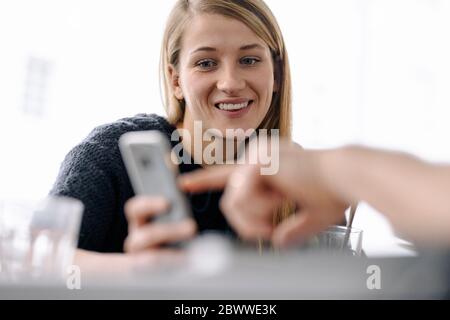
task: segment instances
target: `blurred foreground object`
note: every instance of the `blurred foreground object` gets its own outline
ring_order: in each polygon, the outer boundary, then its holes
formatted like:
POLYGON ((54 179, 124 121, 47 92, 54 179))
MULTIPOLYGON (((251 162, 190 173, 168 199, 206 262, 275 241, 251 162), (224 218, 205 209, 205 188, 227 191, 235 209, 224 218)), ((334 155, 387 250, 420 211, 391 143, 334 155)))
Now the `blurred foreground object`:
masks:
POLYGON ((8 200, 1 202, 0 213, 0 261, 1 269, 0 278, 9 281, 18 281, 41 278, 50 279, 62 279, 68 266, 71 265, 77 244, 78 236, 83 208, 83 204, 78 200, 66 197, 56 197, 50 196, 38 202, 19 200, 12 201, 8 200))

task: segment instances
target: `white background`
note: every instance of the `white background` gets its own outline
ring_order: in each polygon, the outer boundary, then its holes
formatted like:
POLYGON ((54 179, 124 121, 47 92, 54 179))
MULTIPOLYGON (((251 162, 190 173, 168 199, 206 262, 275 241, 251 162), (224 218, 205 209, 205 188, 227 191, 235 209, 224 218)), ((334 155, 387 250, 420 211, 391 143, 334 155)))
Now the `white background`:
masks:
MULTIPOLYGON (((0 0, 0 198, 34 198, 43 196, 49 191, 65 154, 97 125, 142 112, 164 114, 158 82, 159 49, 165 20, 174 1, 160 0, 105 1, 95 0, 0 0), (47 72, 45 76, 30 69, 30 61, 43 61, 47 72), (31 89, 43 100, 30 104, 38 107, 38 112, 29 109, 28 95, 31 89)), ((449 117, 450 97, 450 0, 267 0, 282 28, 290 56, 293 79, 294 139, 306 148, 325 148, 351 143, 404 150, 430 161, 450 161, 450 149, 446 140, 450 135, 449 117)), ((361 204, 354 224, 365 230, 364 247, 369 255, 408 254, 399 244, 386 220, 367 205, 361 204)))

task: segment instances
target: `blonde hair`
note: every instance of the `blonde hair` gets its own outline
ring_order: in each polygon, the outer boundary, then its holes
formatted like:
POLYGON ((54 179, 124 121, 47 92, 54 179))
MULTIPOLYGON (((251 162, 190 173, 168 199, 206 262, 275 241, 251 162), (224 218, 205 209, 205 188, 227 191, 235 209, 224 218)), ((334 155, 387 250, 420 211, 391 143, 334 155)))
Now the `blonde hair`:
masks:
MULTIPOLYGON (((245 24, 259 37, 267 44, 272 54, 277 89, 272 98, 271 107, 258 128, 265 129, 278 129, 280 137, 291 139, 291 131, 292 114, 291 105, 291 81, 288 57, 282 33, 272 12, 262 0, 178 0, 168 18, 162 42, 160 66, 160 79, 163 89, 164 106, 170 123, 176 125, 183 119, 185 107, 184 100, 176 100, 171 84, 171 78, 169 70, 170 64, 177 70, 179 66, 179 56, 181 48, 183 32, 195 14, 217 14, 237 20, 245 24)), ((285 204, 275 218, 274 223, 277 223, 292 212, 292 206, 285 204)))

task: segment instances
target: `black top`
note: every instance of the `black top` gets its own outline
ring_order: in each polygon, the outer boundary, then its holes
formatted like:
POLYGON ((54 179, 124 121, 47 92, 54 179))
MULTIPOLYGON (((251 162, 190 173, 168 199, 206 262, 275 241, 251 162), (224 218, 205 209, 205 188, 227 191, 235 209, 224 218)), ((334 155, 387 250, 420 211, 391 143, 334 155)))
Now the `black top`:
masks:
MULTIPOLYGON (((78 247, 83 249, 101 252, 123 252, 123 244, 128 232, 128 227, 124 211, 124 205, 127 200, 134 196, 133 190, 120 154, 118 143, 120 136, 126 132, 146 130, 158 130, 166 135, 170 139, 172 133, 176 128, 171 125, 162 117, 155 115, 138 114, 134 117, 121 119, 113 123, 100 126, 96 128, 78 145, 71 150, 65 158, 61 166, 59 174, 50 194, 67 196, 79 199, 83 202, 85 209, 81 225, 78 247)), ((210 192, 202 194, 187 194, 188 199, 191 205, 193 215, 198 225, 199 233, 208 230, 218 230, 234 235, 219 208, 220 192, 210 192)), ((191 161, 192 164, 183 163, 179 165, 180 173, 189 172, 201 167, 191 161)), ((176 145, 179 141, 171 141, 172 145, 176 145)))

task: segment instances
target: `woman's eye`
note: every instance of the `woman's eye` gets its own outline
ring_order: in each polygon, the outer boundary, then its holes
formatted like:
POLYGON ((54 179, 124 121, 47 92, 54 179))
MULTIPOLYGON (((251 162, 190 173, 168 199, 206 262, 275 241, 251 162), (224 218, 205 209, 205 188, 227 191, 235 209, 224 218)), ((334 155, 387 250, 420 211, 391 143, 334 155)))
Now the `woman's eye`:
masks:
POLYGON ((197 61, 196 66, 197 66, 203 69, 209 69, 215 67, 217 64, 212 60, 202 60, 198 62, 197 61))
POLYGON ((241 59, 241 63, 245 65, 254 65, 259 62, 260 62, 260 59, 252 57, 246 57, 241 59))

